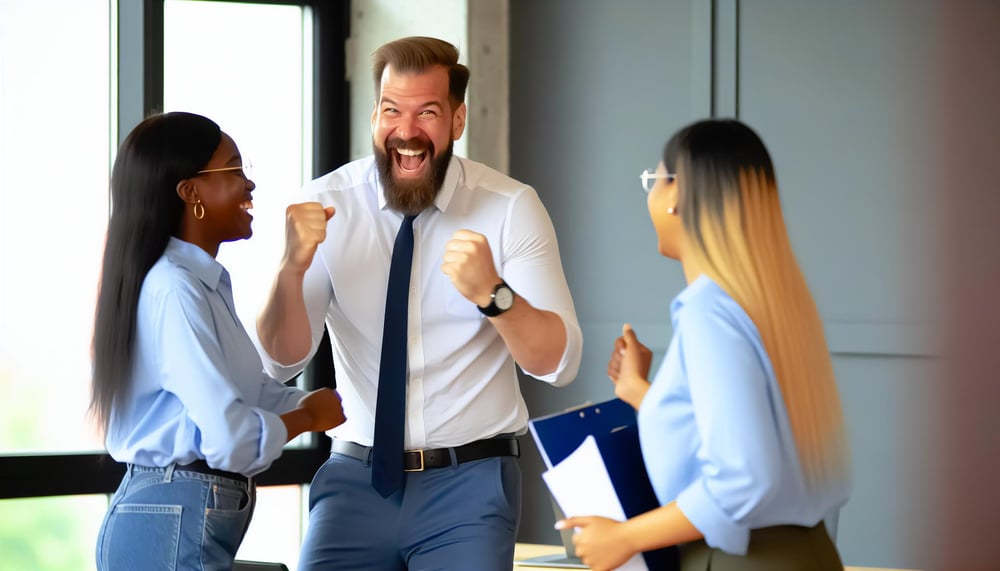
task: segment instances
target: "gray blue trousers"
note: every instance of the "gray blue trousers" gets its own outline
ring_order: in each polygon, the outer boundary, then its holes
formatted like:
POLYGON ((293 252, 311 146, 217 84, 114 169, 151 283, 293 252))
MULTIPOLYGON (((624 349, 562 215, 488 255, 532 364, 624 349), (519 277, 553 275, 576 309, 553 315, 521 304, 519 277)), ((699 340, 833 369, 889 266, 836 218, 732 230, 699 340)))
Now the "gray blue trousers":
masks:
POLYGON ((521 474, 517 459, 512 457, 493 457, 446 467, 406 473, 403 488, 387 498, 382 498, 371 486, 370 462, 335 453, 318 471, 311 485, 309 524, 300 559, 299 571, 347 571, 462 570, 495 571, 511 569, 521 501, 521 474))

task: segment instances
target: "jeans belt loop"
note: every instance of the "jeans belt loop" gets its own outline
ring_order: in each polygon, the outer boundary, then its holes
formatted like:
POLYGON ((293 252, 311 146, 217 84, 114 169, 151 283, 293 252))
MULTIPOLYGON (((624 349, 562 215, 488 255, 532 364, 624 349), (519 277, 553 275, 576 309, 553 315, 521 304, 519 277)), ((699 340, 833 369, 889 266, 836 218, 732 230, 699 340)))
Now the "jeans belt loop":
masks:
POLYGON ((168 483, 172 482, 172 478, 174 470, 176 466, 176 463, 172 463, 164 469, 164 483, 168 483))

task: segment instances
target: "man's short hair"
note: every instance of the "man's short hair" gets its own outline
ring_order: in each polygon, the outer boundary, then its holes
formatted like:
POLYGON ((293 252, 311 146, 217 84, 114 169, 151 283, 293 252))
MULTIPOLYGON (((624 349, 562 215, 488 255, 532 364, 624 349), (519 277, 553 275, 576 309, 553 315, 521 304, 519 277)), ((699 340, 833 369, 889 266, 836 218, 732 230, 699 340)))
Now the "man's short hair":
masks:
POLYGON ((382 75, 387 65, 391 65, 393 69, 399 72, 423 72, 432 67, 440 65, 447 69, 449 78, 449 95, 453 109, 464 102, 470 71, 465 65, 458 63, 459 52, 454 45, 436 38, 420 36, 413 36, 395 40, 379 47, 373 54, 373 67, 375 86, 375 99, 379 100, 382 75))

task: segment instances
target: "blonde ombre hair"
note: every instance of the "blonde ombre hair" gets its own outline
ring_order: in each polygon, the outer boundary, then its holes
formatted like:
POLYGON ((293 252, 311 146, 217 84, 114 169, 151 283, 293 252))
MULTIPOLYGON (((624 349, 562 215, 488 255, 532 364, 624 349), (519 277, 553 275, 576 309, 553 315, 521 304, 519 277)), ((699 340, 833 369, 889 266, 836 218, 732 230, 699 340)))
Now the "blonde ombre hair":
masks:
POLYGON ((663 165, 678 176, 678 207, 685 235, 684 260, 690 260, 738 302, 757 327, 773 367, 784 400, 805 481, 812 488, 846 477, 847 454, 841 405, 820 315, 792 250, 782 213, 772 161, 762 141, 749 127, 735 120, 711 120, 695 123, 679 131, 666 145, 663 165))

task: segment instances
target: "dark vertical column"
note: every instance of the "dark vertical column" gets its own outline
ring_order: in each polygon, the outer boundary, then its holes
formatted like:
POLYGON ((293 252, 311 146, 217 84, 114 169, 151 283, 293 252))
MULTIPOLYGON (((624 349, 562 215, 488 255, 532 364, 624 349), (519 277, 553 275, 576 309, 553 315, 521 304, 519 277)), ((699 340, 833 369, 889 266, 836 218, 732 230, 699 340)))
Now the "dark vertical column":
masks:
MULTIPOLYGON (((350 33, 350 2, 335 2, 317 1, 310 5, 313 12, 314 110, 314 141, 313 176, 320 176, 348 162, 349 155, 350 111, 349 88, 346 79, 346 41, 350 33)), ((303 386, 308 390, 324 387, 336 388, 336 379, 329 333, 325 332, 315 355, 303 372, 303 386)), ((331 444, 330 438, 324 434, 315 434, 317 448, 328 451, 331 444)))
POLYGON ((943 240, 939 272, 944 316, 945 372, 937 388, 943 421, 927 465, 937 467, 935 496, 927 521, 934 569, 970 571, 996 569, 1000 558, 997 519, 1000 509, 1000 367, 1000 161, 1000 4, 989 0, 939 0, 938 5, 939 31, 936 43, 937 61, 927 62, 939 102, 926 135, 937 138, 939 162, 935 178, 943 240))
POLYGON ((739 0, 715 0, 713 23, 713 113, 713 117, 737 118, 739 111, 739 0))
POLYGON ((314 131, 316 138, 314 142, 314 176, 322 175, 346 163, 349 156, 349 87, 346 80, 346 62, 345 43, 350 33, 350 2, 331 2, 320 1, 312 3, 314 30, 314 131))
POLYGON ((720 117, 739 117, 739 15, 739 0, 692 0, 692 70, 691 85, 693 105, 693 116, 697 118, 720 117))
POLYGON ((117 140, 119 145, 136 124, 150 114, 163 109, 164 25, 164 15, 163 0, 120 0, 118 4, 117 23, 117 122, 118 127, 117 140))

